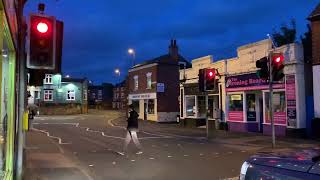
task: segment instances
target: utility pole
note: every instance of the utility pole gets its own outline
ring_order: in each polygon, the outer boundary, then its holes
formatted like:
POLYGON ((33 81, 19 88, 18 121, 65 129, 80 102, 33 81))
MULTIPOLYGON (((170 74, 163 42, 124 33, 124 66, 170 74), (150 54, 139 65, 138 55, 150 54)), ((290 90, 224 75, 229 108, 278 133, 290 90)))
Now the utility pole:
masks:
POLYGON ((269 51, 269 84, 269 114, 271 123, 272 133, 272 148, 275 148, 275 128, 274 124, 273 109, 273 75, 272 70, 273 72, 272 61, 272 55, 274 48, 275 47, 272 39, 270 35, 268 35, 269 38, 272 44, 271 51, 269 51))

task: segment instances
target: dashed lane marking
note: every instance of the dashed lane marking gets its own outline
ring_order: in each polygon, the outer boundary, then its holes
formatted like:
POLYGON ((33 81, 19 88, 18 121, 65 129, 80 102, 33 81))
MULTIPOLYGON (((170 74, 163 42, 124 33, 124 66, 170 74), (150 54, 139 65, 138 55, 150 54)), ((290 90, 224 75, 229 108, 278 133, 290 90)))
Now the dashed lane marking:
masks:
POLYGON ((49 137, 55 139, 57 139, 59 144, 61 145, 70 144, 72 143, 65 143, 61 141, 63 140, 59 137, 49 135, 51 134, 47 131, 35 128, 32 129, 34 130, 45 134, 49 137))

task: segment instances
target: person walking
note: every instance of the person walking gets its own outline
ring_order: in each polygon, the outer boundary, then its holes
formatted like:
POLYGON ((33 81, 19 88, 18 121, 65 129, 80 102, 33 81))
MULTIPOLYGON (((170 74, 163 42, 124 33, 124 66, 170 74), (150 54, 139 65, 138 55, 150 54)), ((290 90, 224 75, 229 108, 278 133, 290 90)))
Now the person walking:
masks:
POLYGON ((127 151, 128 145, 130 144, 131 140, 133 141, 135 145, 138 150, 136 154, 142 154, 142 147, 139 141, 137 136, 138 128, 138 119, 139 115, 138 114, 135 110, 133 104, 129 105, 129 116, 127 120, 127 132, 126 137, 124 143, 123 152, 119 154, 123 155, 128 152, 127 151))

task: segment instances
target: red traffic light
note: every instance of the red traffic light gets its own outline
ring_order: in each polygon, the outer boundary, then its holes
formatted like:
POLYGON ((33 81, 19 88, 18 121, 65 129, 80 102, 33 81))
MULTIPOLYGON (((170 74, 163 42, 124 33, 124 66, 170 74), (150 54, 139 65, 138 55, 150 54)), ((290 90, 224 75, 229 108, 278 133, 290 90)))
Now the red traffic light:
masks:
POLYGON ((43 22, 39 22, 37 25, 37 29, 39 31, 37 32, 44 33, 48 32, 48 28, 49 30, 47 23, 43 22))
POLYGON ((272 60, 273 58, 273 62, 278 64, 283 62, 284 58, 285 57, 281 54, 274 54, 272 60))
POLYGON ((207 77, 210 78, 214 78, 216 74, 215 73, 215 69, 208 69, 207 72, 207 77))

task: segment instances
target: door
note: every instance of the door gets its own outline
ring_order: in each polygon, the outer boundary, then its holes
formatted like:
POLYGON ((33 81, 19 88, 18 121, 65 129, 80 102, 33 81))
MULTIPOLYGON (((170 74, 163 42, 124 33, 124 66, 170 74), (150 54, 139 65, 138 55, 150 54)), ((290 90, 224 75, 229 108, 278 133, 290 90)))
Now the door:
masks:
POLYGON ((263 130, 263 100, 262 96, 259 96, 259 132, 261 132, 262 134, 263 130))
POLYGON ((144 120, 147 120, 148 108, 148 100, 145 100, 144 103, 144 120))

